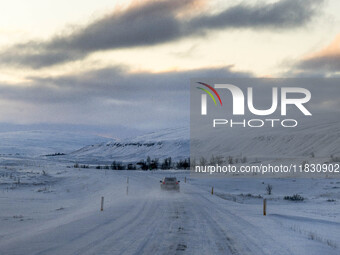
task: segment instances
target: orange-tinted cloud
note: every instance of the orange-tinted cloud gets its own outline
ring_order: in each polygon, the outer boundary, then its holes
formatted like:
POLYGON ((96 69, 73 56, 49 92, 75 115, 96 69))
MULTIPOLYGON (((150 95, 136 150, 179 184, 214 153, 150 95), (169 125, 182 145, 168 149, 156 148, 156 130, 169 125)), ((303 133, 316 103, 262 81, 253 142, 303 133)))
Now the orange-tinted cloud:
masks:
POLYGON ((297 65, 298 68, 304 70, 308 70, 327 71, 334 72, 340 71, 340 34, 338 34, 332 42, 324 48, 314 53, 310 54, 303 58, 301 62, 297 65))
POLYGON ((7 66, 11 65, 31 67, 36 69, 83 59, 94 52, 126 48, 150 46, 171 42, 184 38, 203 37, 211 31, 224 31, 230 29, 250 29, 263 30, 290 29, 303 26, 314 18, 320 7, 321 0, 283 0, 273 3, 264 3, 260 2, 250 5, 244 2, 212 14, 201 10, 206 1, 200 0, 165 0, 163 1, 143 1, 133 2, 124 9, 117 10, 82 27, 75 27, 71 33, 58 34, 45 41, 39 40, 19 43, 0 52, 0 64, 7 66))

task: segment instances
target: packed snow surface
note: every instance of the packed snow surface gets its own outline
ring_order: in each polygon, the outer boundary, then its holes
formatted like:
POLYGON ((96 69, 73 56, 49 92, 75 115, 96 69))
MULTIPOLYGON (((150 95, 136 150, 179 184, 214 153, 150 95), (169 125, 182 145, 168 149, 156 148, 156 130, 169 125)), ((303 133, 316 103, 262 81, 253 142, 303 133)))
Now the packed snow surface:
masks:
MULTIPOLYGON (((340 254, 340 179, 319 178, 261 178, 225 178, 194 176, 188 171, 170 170, 137 171, 116 171, 93 168, 98 164, 115 161, 133 162, 150 157, 160 159, 170 157, 175 161, 189 156, 189 134, 187 129, 169 129, 123 140, 80 136, 76 137, 71 134, 36 133, 2 134, 0 164, 0 254, 82 254, 253 254, 282 254, 293 255, 340 254), (161 192, 159 181, 166 176, 173 176, 180 180, 180 192, 161 192), (73 168, 74 162, 90 164, 90 168, 73 168), (263 216, 263 198, 267 198, 267 215, 263 216), (302 201, 294 201, 284 199, 298 194, 302 201), (272 194, 268 195, 265 188, 272 184, 272 194), (101 197, 104 197, 104 210, 100 211, 101 197), (46 156, 47 153, 65 153, 65 155, 46 156)), ((223 132, 225 156, 246 156, 251 164, 252 156, 263 162, 291 162, 300 163, 304 160, 311 162, 326 162, 339 157, 339 137, 338 120, 330 125, 319 125, 312 129, 279 133, 273 129, 262 133, 250 132, 243 136, 223 132)), ((214 150, 215 142, 205 144, 209 150, 214 150)))
POLYGON ((141 171, 122 171, 70 168, 65 164, 43 161, 18 161, 18 165, 0 166, 0 254, 178 254, 306 254, 340 254, 340 181, 333 179, 253 179, 249 178, 237 179, 193 178, 188 171, 171 170, 141 171), (161 191, 159 180, 165 176, 173 176, 180 180, 180 192, 161 191), (300 194, 305 200, 298 202, 284 200, 284 196, 296 194, 300 194), (267 216, 263 216, 262 211, 263 198, 267 198, 267 216), (270 183, 273 187, 272 195, 266 195, 265 187, 270 183), (104 196, 104 210, 100 211, 101 196, 104 196), (214 195, 210 193, 214 186, 214 195))

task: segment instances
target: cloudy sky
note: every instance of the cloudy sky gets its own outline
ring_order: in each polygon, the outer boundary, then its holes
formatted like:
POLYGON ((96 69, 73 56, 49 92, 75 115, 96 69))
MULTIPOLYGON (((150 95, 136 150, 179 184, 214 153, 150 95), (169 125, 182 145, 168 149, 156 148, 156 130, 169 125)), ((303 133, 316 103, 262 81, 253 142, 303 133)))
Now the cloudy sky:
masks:
POLYGON ((74 0, 12 0, 2 4, 0 19, 0 124, 87 126, 116 130, 123 129, 149 130, 188 125, 189 111, 189 91, 190 77, 235 77, 244 76, 261 77, 338 76, 340 71, 340 0, 262 0, 258 1, 222 0, 176 0, 154 1, 74 0))

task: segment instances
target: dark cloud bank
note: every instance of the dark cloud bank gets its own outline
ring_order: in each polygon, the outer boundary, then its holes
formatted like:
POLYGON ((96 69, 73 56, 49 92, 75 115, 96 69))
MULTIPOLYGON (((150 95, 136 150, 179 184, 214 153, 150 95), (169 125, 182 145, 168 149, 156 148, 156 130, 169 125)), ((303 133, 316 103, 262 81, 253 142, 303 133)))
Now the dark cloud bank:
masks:
POLYGON ((177 40, 182 38, 205 35, 212 30, 237 29, 271 29, 278 30, 300 27, 309 22, 316 14, 322 1, 310 0, 283 0, 270 4, 258 2, 251 5, 243 3, 232 7, 215 14, 207 15, 198 13, 194 16, 186 17, 179 16, 178 13, 191 7, 195 0, 169 0, 167 1, 152 1, 139 5, 130 7, 124 11, 117 12, 92 22, 86 26, 74 28, 73 32, 57 35, 46 41, 31 41, 12 46, 0 53, 0 60, 3 65, 12 65, 25 66, 33 68, 39 68, 81 59, 94 52, 98 51, 134 47, 149 46, 177 40))
POLYGON ((184 126, 189 124, 189 90, 190 78, 197 77, 251 77, 250 73, 233 72, 228 68, 199 69, 190 71, 170 72, 153 74, 144 72, 138 73, 132 73, 119 67, 112 67, 73 75, 53 77, 31 77, 30 86, 17 86, 0 84, 0 102, 6 100, 7 104, 0 112, 2 122, 15 114, 17 121, 32 123, 42 122, 51 123, 63 123, 95 125, 123 126, 131 128, 161 128, 177 126, 184 126), (14 111, 13 107, 18 110, 14 111))
POLYGON ((340 70, 340 54, 329 56, 331 55, 316 57, 304 60, 301 61, 296 64, 295 68, 300 70, 302 71, 315 73, 316 72, 320 72, 324 74, 329 73, 335 72, 339 72, 340 70))

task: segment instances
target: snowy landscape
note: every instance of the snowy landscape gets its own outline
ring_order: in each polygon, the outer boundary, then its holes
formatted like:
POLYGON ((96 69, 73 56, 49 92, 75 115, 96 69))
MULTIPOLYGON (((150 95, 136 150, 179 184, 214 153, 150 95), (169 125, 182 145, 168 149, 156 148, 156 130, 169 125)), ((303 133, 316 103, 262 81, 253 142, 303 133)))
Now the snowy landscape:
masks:
POLYGON ((253 1, 231 0, 31 0, 1 1, 0 20, 0 255, 312 255, 340 255, 340 0, 261 0, 253 1))
MULTIPOLYGON (((189 156, 189 143, 185 129, 169 129, 122 141, 110 140, 101 143, 102 137, 97 137, 98 143, 86 145, 86 141, 78 139, 75 145, 85 143, 82 149, 64 146, 64 151, 57 143, 54 156, 45 156, 52 151, 43 145, 47 135, 42 135, 40 141, 35 137, 35 150, 43 154, 31 155, 32 148, 17 154, 12 149, 10 154, 1 153, 0 160, 0 254, 339 254, 340 250, 340 179, 264 178, 206 178, 192 176, 188 170, 171 169, 167 170, 114 170, 104 168, 96 169, 97 164, 107 165, 112 159, 136 161, 143 159, 147 155, 153 158, 159 157, 162 163, 161 155, 171 156, 175 161, 189 156), (159 181, 166 176, 173 176, 180 180, 180 192, 161 191, 159 181), (263 216, 263 198, 267 198, 267 215, 263 216), (88 168, 75 168, 74 163, 88 164, 88 168), (102 197, 104 197, 104 209, 100 211, 102 197), (136 143, 151 145, 135 147, 136 143), (272 188, 270 196, 268 192, 269 184, 272 188), (128 144, 124 146, 110 146, 119 144, 128 144), (92 159, 98 160, 91 164, 92 159)), ((22 142, 34 139, 29 131, 25 138, 19 137, 22 142)))

